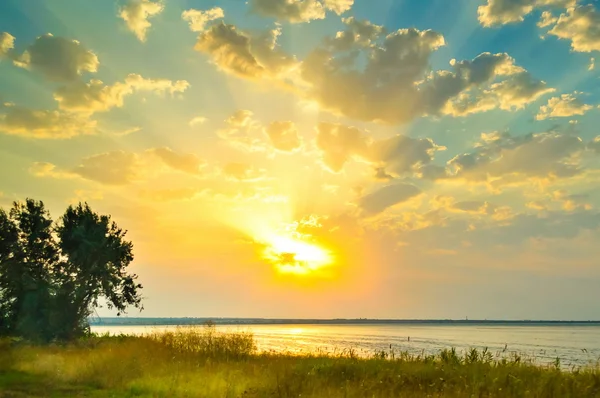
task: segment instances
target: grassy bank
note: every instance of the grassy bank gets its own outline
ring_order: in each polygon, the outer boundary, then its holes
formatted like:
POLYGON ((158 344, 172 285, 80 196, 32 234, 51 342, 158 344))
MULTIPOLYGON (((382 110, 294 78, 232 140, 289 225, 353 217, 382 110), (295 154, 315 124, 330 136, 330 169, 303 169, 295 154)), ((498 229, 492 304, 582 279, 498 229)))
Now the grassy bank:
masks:
POLYGON ((383 353, 370 359, 359 359, 350 351, 338 356, 297 356, 278 354, 256 354, 252 335, 240 333, 226 334, 217 332, 212 328, 201 328, 139 337, 117 337, 95 336, 64 346, 35 346, 13 341, 0 342, 0 397, 211 397, 436 397, 600 397, 600 369, 594 368, 565 372, 555 367, 538 367, 524 362, 518 357, 498 362, 488 353, 473 351, 460 355, 451 349, 434 356, 395 355, 393 359, 383 353))

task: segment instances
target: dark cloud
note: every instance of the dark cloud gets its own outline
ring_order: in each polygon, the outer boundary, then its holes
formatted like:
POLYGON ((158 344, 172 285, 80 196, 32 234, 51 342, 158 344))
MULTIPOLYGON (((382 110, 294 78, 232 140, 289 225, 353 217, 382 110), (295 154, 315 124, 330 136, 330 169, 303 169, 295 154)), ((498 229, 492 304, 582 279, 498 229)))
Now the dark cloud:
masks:
POLYGON ((359 199, 358 203, 360 207, 366 214, 371 215, 381 213, 386 209, 397 204, 404 202, 420 194, 421 190, 413 185, 403 183, 386 186, 378 190, 359 199))

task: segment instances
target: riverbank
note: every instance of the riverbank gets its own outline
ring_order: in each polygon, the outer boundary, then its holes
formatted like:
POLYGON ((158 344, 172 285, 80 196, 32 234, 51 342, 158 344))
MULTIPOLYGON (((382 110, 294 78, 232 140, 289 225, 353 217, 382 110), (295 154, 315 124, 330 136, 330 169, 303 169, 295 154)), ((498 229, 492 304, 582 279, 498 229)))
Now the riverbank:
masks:
POLYGON ((0 397, 217 397, 472 397, 600 397, 600 369, 596 367, 563 371, 558 365, 546 367, 534 366, 518 355, 498 362, 491 353, 473 350, 465 353, 445 350, 434 356, 409 355, 404 353, 381 352, 368 359, 359 359, 351 349, 335 355, 296 356, 278 353, 257 353, 252 334, 243 333, 220 333, 209 327, 176 331, 145 336, 94 336, 66 345, 41 346, 5 341, 0 347, 0 397))

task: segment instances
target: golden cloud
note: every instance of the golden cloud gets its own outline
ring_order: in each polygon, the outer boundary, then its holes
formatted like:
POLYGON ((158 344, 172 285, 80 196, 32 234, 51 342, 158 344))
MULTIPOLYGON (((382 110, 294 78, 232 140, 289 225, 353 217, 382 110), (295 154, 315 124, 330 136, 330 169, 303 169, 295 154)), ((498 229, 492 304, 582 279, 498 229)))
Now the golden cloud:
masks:
POLYGON ((21 136, 29 138, 46 139, 64 139, 73 137, 78 135, 93 134, 97 131, 97 122, 77 115, 60 111, 36 110, 18 106, 4 107, 0 114, 0 131, 8 134, 21 136))
POLYGON ((10 34, 6 32, 0 32, 0 59, 9 55, 10 51, 14 48, 14 45, 15 37, 10 34))
POLYGON ((300 148, 302 144, 295 124, 290 121, 278 121, 270 123, 265 129, 265 132, 269 138, 272 144, 275 149, 284 152, 291 152, 300 148))
POLYGON ((408 200, 422 193, 421 190, 413 184, 402 184, 389 185, 379 189, 374 192, 361 197, 358 202, 361 209, 368 215, 374 215, 382 212, 388 208, 408 200))
POLYGON ((167 147, 161 147, 149 150, 149 152, 160 158, 165 164, 173 169, 194 175, 199 175, 203 167, 205 167, 206 163, 193 153, 178 153, 167 147))
POLYGON ((346 162, 353 158, 357 158, 372 165, 376 171, 376 179, 391 179, 413 172, 417 173, 421 167, 429 164, 433 159, 434 153, 445 148, 438 146, 430 139, 415 139, 402 135, 398 135, 382 140, 374 141, 357 128, 340 124, 322 122, 317 125, 317 132, 316 145, 321 150, 323 163, 331 171, 336 173, 342 170, 346 162))
POLYGON ((119 17, 124 20, 129 30, 134 33, 137 38, 142 42, 146 42, 147 32, 151 26, 149 19, 159 14, 164 10, 164 6, 160 1, 140 0, 128 0, 119 10, 119 17))
POLYGON ((98 154, 83 158, 77 166, 68 168, 60 168, 50 163, 37 162, 30 169, 30 173, 38 177, 61 178, 71 178, 78 177, 107 185, 124 185, 145 180, 151 175, 164 172, 163 164, 172 169, 195 175, 199 175, 205 163, 193 154, 178 153, 166 147, 148 149, 144 152, 138 153, 120 150, 112 151, 98 154), (161 163, 156 163, 155 159, 159 159, 161 163))
POLYGON ((253 119, 253 112, 246 110, 237 110, 225 122, 225 127, 218 130, 217 135, 233 147, 240 150, 248 152, 258 152, 267 150, 267 144, 263 141, 261 124, 257 121, 253 119))
POLYGON ((184 80, 173 81, 166 79, 149 79, 137 74, 129 74, 122 82, 118 82, 110 86, 106 85, 100 80, 92 80, 88 83, 78 82, 58 88, 54 94, 54 98, 59 104, 59 108, 73 112, 78 112, 91 114, 97 112, 107 111, 115 107, 123 107, 125 97, 132 94, 136 91, 149 91, 161 94, 169 93, 171 95, 184 92, 189 87, 189 83, 184 80))
POLYGON ((201 32, 205 30, 207 24, 218 19, 224 18, 224 12, 222 8, 218 7, 214 7, 205 11, 200 10, 192 9, 187 10, 182 13, 182 19, 189 23, 190 30, 194 32, 201 32))
POLYGON ((566 13, 561 14, 552 29, 548 31, 548 34, 553 35, 561 39, 570 40, 573 51, 584 52, 600 51, 600 31, 591 27, 596 27, 600 25, 600 14, 592 4, 569 8, 566 13))
POLYGON ((86 179, 109 185, 123 185, 128 184, 139 179, 142 168, 137 154, 131 152, 121 151, 113 151, 84 158, 79 165, 72 169, 72 172, 86 179))
POLYGON ((224 175, 234 180, 240 181, 251 182, 262 180, 265 176, 265 171, 257 169, 248 164, 239 162, 232 162, 226 164, 223 168, 224 175))
POLYGON ((563 94, 559 97, 550 98, 547 105, 542 105, 539 112, 536 116, 536 120, 543 120, 548 118, 565 117, 569 117, 577 115, 583 115, 588 111, 594 108, 593 106, 583 103, 578 96, 583 93, 575 92, 572 94, 563 94))
POLYGON ((332 11, 339 15, 351 9, 355 0, 250 0, 249 3, 252 11, 263 16, 272 17, 292 23, 298 23, 309 22, 316 19, 324 19, 326 15, 326 11, 332 11))
POLYGON ((513 137, 507 134, 491 136, 486 136, 486 140, 478 144, 474 152, 459 155, 448 161, 446 178, 491 184, 495 186, 524 183, 531 179, 557 179, 570 177, 580 174, 581 170, 579 164, 581 155, 587 145, 577 136, 547 132, 517 137, 513 137))
POLYGON ((491 27, 497 25, 501 25, 519 22, 523 21, 525 16, 529 14, 535 9, 543 7, 561 7, 565 8, 574 6, 577 0, 488 0, 487 3, 478 7, 478 18, 480 23, 486 27, 491 27))
POLYGON ((250 35, 239 30, 235 26, 222 23, 213 24, 210 28, 201 32, 194 48, 198 51, 207 54, 220 69, 232 74, 249 79, 268 78, 274 79, 283 75, 295 67, 297 63, 294 57, 287 54, 278 47, 277 38, 281 33, 280 29, 267 30, 258 35, 250 35))
POLYGON ((388 34, 383 27, 353 18, 344 18, 345 28, 333 37, 326 37, 320 46, 312 51, 300 62, 279 48, 277 39, 281 32, 279 28, 256 35, 248 34, 222 22, 213 24, 200 33, 195 49, 208 55, 217 66, 228 73, 251 80, 268 80, 333 113, 354 119, 391 124, 407 123, 418 117, 430 115, 444 115, 460 116, 499 108, 508 111, 520 109, 545 94, 554 91, 544 82, 534 78, 511 57, 504 53, 483 53, 471 60, 451 61, 452 70, 430 71, 430 55, 446 44, 443 35, 432 30, 401 29, 388 34))

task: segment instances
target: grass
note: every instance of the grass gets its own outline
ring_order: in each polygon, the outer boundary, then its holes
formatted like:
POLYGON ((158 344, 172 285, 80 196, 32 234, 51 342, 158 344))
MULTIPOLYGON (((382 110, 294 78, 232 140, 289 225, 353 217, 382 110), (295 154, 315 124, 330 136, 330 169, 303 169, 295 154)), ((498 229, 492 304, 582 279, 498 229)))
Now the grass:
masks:
POLYGON ((564 371, 558 366, 538 367, 516 356, 498 361, 488 352, 473 350, 460 354, 453 350, 444 350, 434 356, 400 354, 381 352, 368 359, 361 359, 351 350, 338 355, 307 355, 299 356, 271 353, 257 353, 252 334, 242 333, 219 333, 211 327, 196 329, 180 329, 176 331, 139 337, 123 336, 94 336, 66 345, 36 346, 17 341, 0 341, 0 397, 205 397, 209 398, 296 397, 345 397, 504 397, 600 397, 600 368, 594 367, 564 371))

